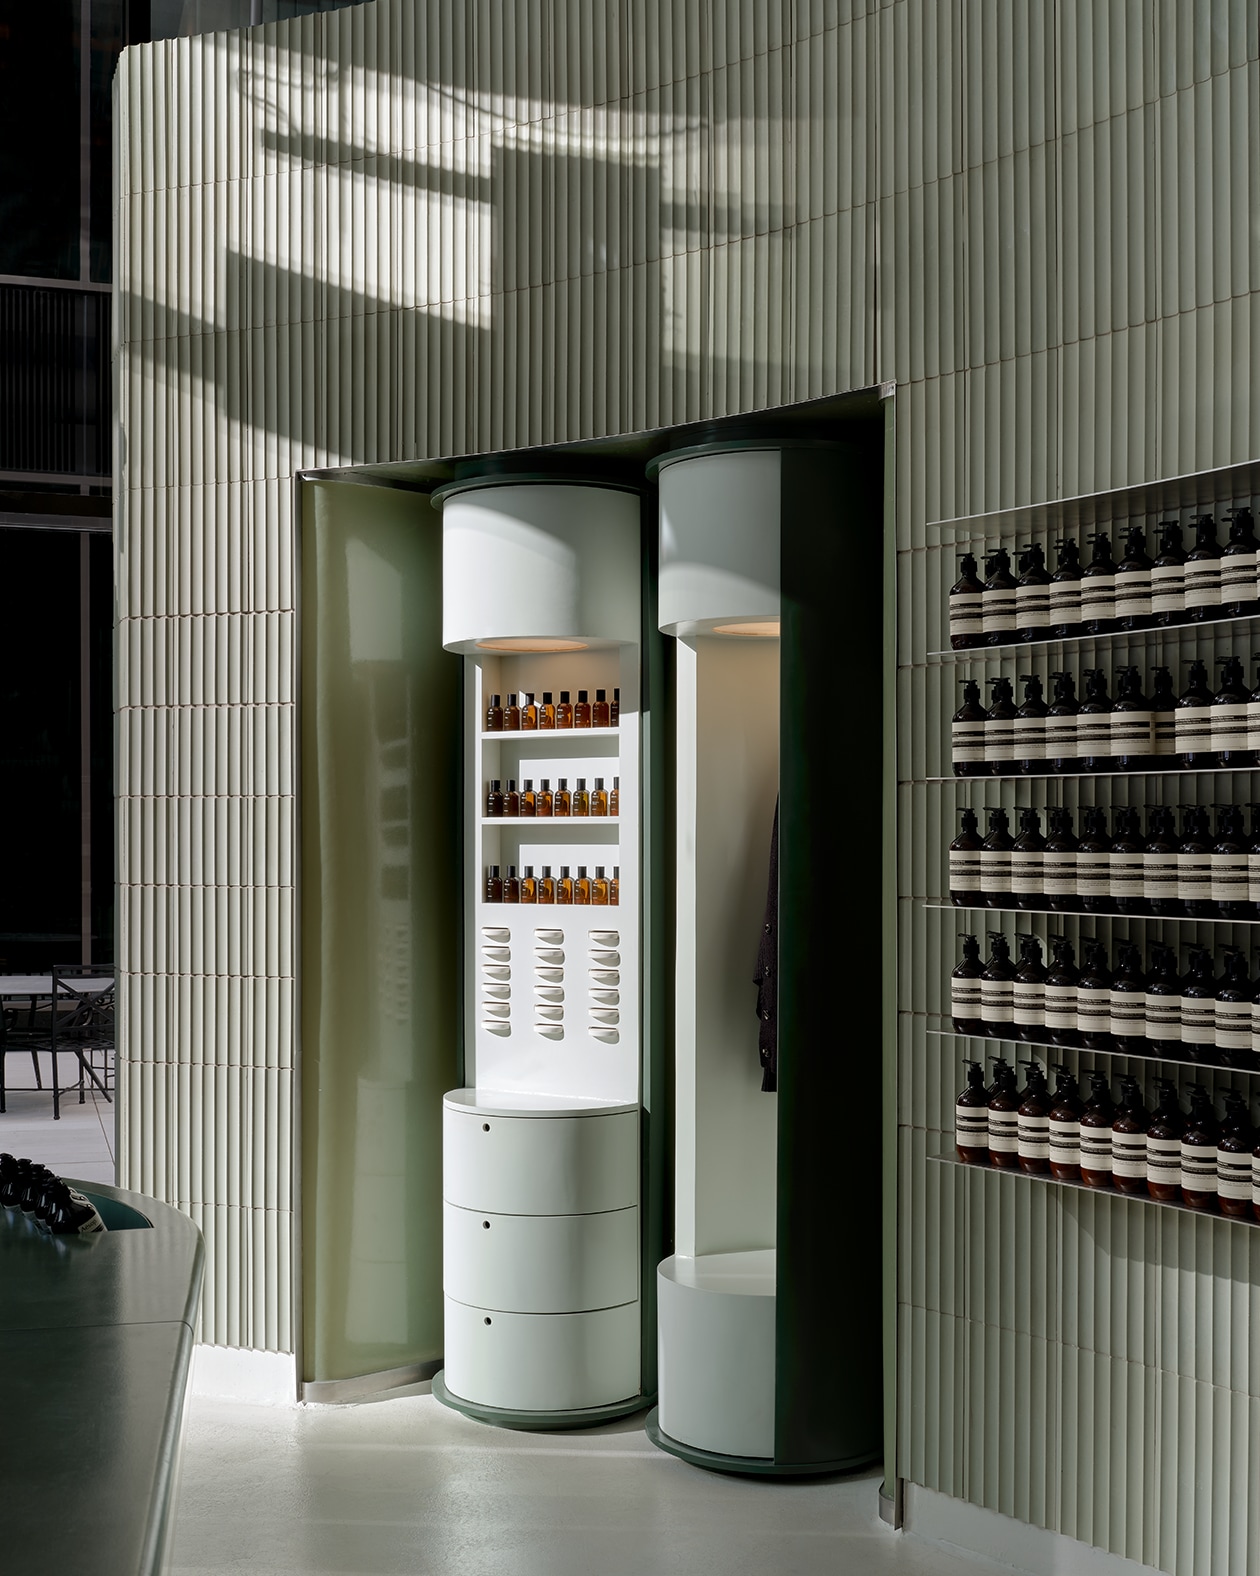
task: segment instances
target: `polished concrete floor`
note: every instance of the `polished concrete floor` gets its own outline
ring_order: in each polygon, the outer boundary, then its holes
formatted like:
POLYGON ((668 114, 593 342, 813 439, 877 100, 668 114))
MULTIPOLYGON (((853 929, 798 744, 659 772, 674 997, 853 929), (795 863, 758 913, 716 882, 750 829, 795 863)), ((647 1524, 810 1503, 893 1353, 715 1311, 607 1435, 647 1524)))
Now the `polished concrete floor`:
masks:
POLYGON ((73 1086, 69 1094, 63 1093, 60 1120, 53 1121, 50 1056, 46 1051, 39 1058, 43 1090, 38 1089, 30 1056, 11 1052, 6 1059, 6 1112, 0 1115, 0 1150, 43 1163, 57 1174, 83 1181, 113 1182, 115 1178, 115 1108, 88 1083, 83 1104, 78 1104, 78 1064, 73 1056, 59 1055, 59 1078, 73 1086))
POLYGON ((491 1429, 446 1410, 426 1394, 412 1394, 350 1407, 267 1407, 193 1398, 188 1414, 168 1576, 306 1576, 648 1576, 881 1576, 887 1572, 963 1576, 1000 1569, 987 1561, 956 1555, 887 1529, 877 1518, 877 1473, 813 1482, 754 1482, 702 1472, 659 1452, 644 1437, 641 1417, 577 1434, 520 1434, 491 1429))

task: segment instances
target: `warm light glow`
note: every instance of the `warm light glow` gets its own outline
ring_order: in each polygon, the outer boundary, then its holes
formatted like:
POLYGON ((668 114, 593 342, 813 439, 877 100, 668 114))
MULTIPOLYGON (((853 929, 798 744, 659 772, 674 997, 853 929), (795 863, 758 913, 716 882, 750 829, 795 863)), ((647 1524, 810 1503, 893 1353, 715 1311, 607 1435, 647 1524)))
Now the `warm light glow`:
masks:
POLYGON ((714 628, 713 633, 732 636, 766 638, 780 638, 780 619, 769 619, 719 625, 714 628))
POLYGON ((507 637, 496 640, 480 640, 476 642, 477 648, 482 650, 518 654, 524 653, 541 654, 565 653, 587 649, 587 642, 563 637, 507 637))

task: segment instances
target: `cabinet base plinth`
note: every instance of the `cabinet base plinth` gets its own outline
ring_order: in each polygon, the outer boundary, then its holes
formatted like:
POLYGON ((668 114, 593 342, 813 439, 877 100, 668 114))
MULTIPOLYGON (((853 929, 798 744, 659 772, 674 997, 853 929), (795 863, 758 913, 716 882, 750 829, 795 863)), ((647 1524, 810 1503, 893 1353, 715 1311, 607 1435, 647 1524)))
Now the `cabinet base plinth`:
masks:
POLYGON ((653 1407, 645 1421, 645 1431, 649 1439, 660 1449, 688 1463, 705 1469, 734 1475, 755 1476, 806 1477, 848 1472, 868 1467, 880 1458, 878 1451, 866 1452, 854 1457, 832 1461, 807 1463, 778 1462, 773 1459, 729 1456, 684 1444, 663 1433, 659 1426, 658 1409, 653 1407))
POLYGON ((454 1394, 446 1387, 443 1369, 432 1378, 432 1394, 441 1403, 469 1418, 495 1426, 532 1431, 564 1431, 596 1426, 643 1410, 655 1404, 655 1394, 637 1396, 603 1406, 571 1410, 543 1411, 524 1411, 498 1408, 468 1401, 454 1394))

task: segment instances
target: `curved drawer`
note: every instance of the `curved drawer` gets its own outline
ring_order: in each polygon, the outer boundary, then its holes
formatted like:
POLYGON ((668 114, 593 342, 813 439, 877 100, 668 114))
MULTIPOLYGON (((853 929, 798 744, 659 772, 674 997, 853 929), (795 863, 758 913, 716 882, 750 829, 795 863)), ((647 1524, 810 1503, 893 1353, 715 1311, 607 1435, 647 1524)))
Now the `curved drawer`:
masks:
POLYGON ((636 1396, 640 1389, 640 1308, 638 1302, 587 1313, 540 1315, 498 1312, 462 1304, 448 1295, 445 1299, 445 1380, 450 1392, 466 1401, 507 1410, 560 1411, 608 1405, 636 1396))
POLYGON ((639 1125, 636 1111, 589 1117, 559 1117, 543 1120, 527 1117, 482 1116, 445 1107, 444 1112, 443 1198, 460 1208, 518 1215, 575 1215, 625 1209, 638 1203, 639 1159, 639 1125))
POLYGON ((560 1216, 495 1214, 468 1210, 444 1204, 444 1291, 459 1302, 485 1308, 533 1314, 583 1312, 625 1304, 638 1298, 638 1209, 632 1208, 607 1213, 560 1216))

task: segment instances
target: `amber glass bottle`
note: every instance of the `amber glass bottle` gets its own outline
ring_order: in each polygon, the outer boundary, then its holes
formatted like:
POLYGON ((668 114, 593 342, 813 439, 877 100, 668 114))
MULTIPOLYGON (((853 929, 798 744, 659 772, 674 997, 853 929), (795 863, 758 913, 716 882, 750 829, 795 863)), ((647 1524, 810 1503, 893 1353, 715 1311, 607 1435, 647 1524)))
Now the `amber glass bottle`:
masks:
POLYGON ((595 701, 592 710, 592 726, 598 728, 605 728, 610 726, 610 708, 607 698, 607 693, 605 689, 597 689, 595 701))
POLYGON ((489 818, 501 817, 504 812, 504 799, 501 787, 501 781, 497 779, 492 779, 488 786, 486 797, 485 815, 489 818))
POLYGON ((591 728, 591 710, 587 690, 579 690, 577 701, 573 710, 573 727, 579 729, 591 728))
POLYGON ((1147 1191, 1147 1133, 1150 1121, 1137 1080, 1129 1075, 1122 1075, 1120 1081, 1122 1092, 1121 1103, 1112 1124, 1112 1167, 1114 1186, 1118 1192, 1131 1195, 1145 1195, 1147 1191))
POLYGON ((571 905, 573 901, 573 882, 569 866, 561 866, 558 878, 556 882, 556 904, 561 905, 571 905))
POLYGON ((966 1059, 967 1083, 956 1099, 955 1133, 956 1153, 960 1161, 971 1164, 988 1164, 988 1095, 985 1088, 983 1068, 979 1062, 966 1059))
POLYGON ((603 777, 596 777, 594 781, 594 785, 589 797, 589 813, 591 817, 597 817, 608 818, 608 797, 603 777))
POLYGON ((1180 1108, 1176 1087, 1170 1079, 1156 1079, 1157 1101, 1147 1133, 1147 1192, 1150 1197, 1165 1202, 1179 1202, 1181 1198, 1181 1141, 1185 1126, 1185 1118, 1180 1108))
POLYGON ((562 690, 556 708, 556 714, 555 725, 557 729, 563 729, 567 730, 573 728, 573 710, 569 690, 562 690))
POLYGON ((587 788, 585 779, 579 778, 576 782, 576 786, 572 794, 571 811, 573 817, 588 817, 590 812, 590 798, 587 788))
POLYGON ((615 687, 613 691, 613 696, 610 705, 610 726, 616 727, 619 726, 620 701, 620 692, 619 687, 615 687))
POLYGON ((612 787, 609 794, 608 813, 611 818, 619 815, 619 776, 614 776, 612 787))
POLYGON ((1218 1194, 1217 1171, 1219 1129, 1211 1099, 1202 1085, 1193 1085, 1190 1090, 1191 1110, 1181 1139, 1182 1200, 1190 1209, 1209 1211, 1215 1208, 1218 1194))
POLYGON ((520 904, 532 904, 537 902, 537 883, 533 866, 523 866, 520 883, 520 904))
POLYGON ((573 901, 575 906, 589 906, 591 899, 591 883, 587 873, 587 867, 579 865, 573 887, 573 901))
POLYGON ((614 865, 609 883, 609 906, 619 906, 619 865, 614 865))
POLYGON ((1233 1218, 1249 1218, 1251 1214, 1251 1154, 1255 1136, 1250 1120, 1247 1102, 1237 1090, 1225 1090, 1225 1112, 1218 1143, 1217 1181, 1219 1206, 1222 1215, 1233 1218))
POLYGON ((558 785, 553 797, 553 816, 558 817, 569 817, 571 813, 571 796, 568 787, 568 779, 558 779, 558 785))
POLYGON ((521 714, 516 693, 510 693, 508 697, 508 703, 503 714, 503 731, 520 731, 521 725, 521 714))
POLYGON ((995 1064, 995 1075, 988 1102, 988 1139, 989 1163, 996 1169, 1018 1170, 1018 1110, 1020 1102, 1014 1069, 999 1057, 995 1064))
POLYGON ((485 882, 484 899, 485 903, 498 903, 503 901, 503 883, 500 873, 500 866, 492 865, 488 868, 485 882))
POLYGON ((1115 1117, 1115 1109, 1110 1096, 1107 1077, 1102 1071, 1088 1072, 1091 1088, 1091 1096, 1081 1115, 1081 1180, 1088 1186, 1098 1188, 1110 1188, 1112 1180, 1112 1127, 1115 1117))
POLYGON ((609 884, 605 867, 596 865, 594 877, 591 883, 591 906, 608 906, 609 898, 609 884))
POLYGON ((485 731, 490 732, 503 732, 504 718, 500 694, 492 694, 487 707, 485 723, 485 731))
POLYGON ((1052 1103, 1042 1067, 1034 1060, 1026 1064, 1028 1069, 1026 1086, 1021 1094, 1017 1115, 1017 1149, 1019 1169, 1028 1174, 1046 1174, 1049 1169, 1049 1111, 1052 1103))
POLYGON ((1080 1181, 1080 1120, 1083 1104, 1079 1097, 1076 1079, 1066 1067, 1056 1066, 1056 1089, 1048 1120, 1049 1170, 1053 1177, 1061 1181, 1080 1181))
POLYGON ((542 703, 538 711, 538 730, 554 730, 556 726, 556 708, 554 704, 552 692, 543 692, 542 703))
POLYGON ((537 904, 542 905, 554 904, 556 900, 556 885, 552 872, 552 866, 542 866, 537 881, 537 904))
POLYGON ((526 692, 521 710, 521 731, 537 731, 539 718, 537 703, 533 692, 526 692))
POLYGON ((504 795, 503 808, 503 814, 508 817, 518 817, 520 813, 520 797, 515 779, 509 779, 504 795))
POLYGON ((534 817, 536 813, 536 805, 537 797, 532 778, 524 781, 520 797, 520 806, 519 813, 521 817, 534 817))
POLYGON ((520 883, 515 865, 508 865, 507 874, 503 881, 502 890, 502 899, 504 903, 520 903, 520 883))
POLYGON ((549 779, 542 779, 535 800, 535 811, 536 817, 549 817, 553 816, 554 800, 549 779))

